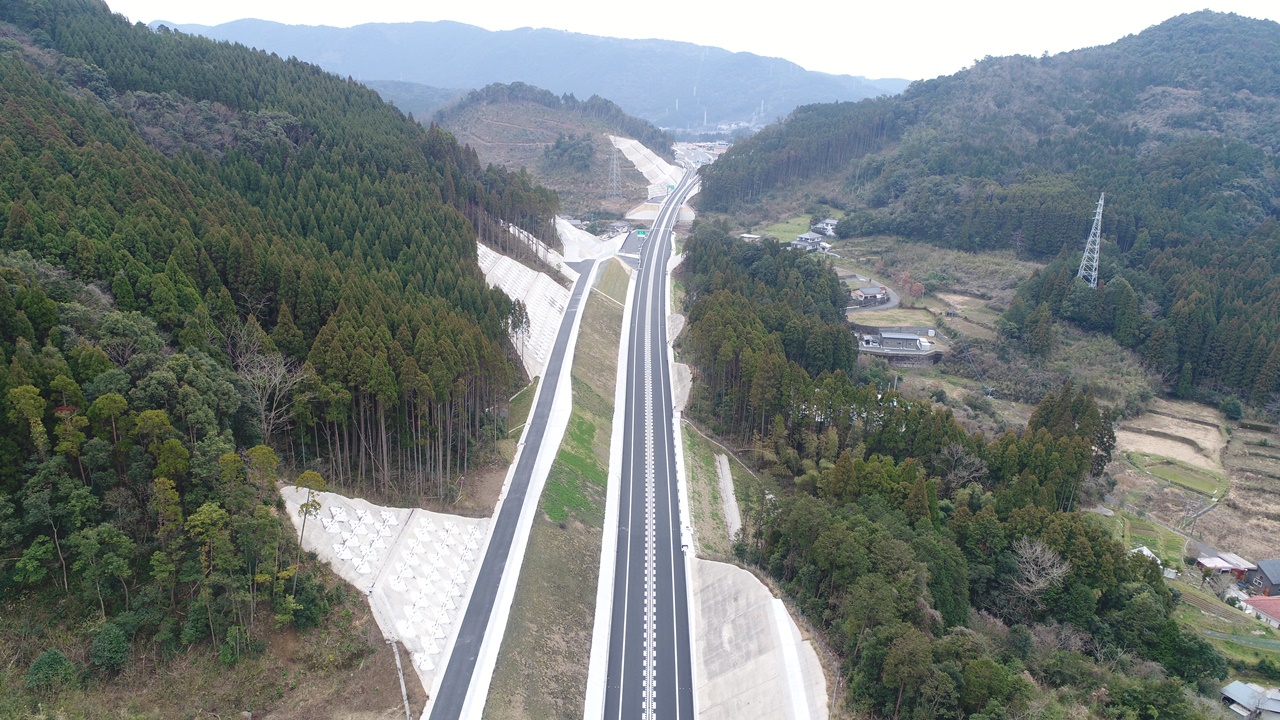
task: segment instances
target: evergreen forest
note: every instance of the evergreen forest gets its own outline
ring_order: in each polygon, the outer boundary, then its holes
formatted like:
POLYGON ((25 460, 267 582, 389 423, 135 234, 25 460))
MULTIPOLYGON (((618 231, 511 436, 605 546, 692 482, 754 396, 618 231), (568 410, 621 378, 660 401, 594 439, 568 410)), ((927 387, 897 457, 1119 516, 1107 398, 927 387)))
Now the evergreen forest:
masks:
POLYGON ((1100 476, 1115 447, 1114 418, 1085 390, 1066 385, 1044 396, 1024 429, 992 438, 966 431, 945 406, 906 398, 891 389, 888 368, 855 364, 851 330, 842 317, 846 291, 824 260, 768 242, 747 243, 731 237, 725 224, 699 222, 687 242, 681 267, 689 325, 679 344, 695 371, 689 415, 725 438, 762 477, 744 500, 743 528, 734 549, 739 559, 769 574, 838 656, 837 700, 861 712, 884 718, 1100 718, 1157 720, 1215 717, 1217 683, 1227 675, 1227 662, 1213 647, 1170 617, 1178 599, 1154 561, 1127 551, 1099 516, 1080 511, 1097 503, 1100 476))
POLYGON ((528 322, 524 307, 486 284, 476 262, 478 240, 512 256, 531 253, 509 229, 513 223, 552 242, 557 196, 522 174, 480 165, 474 152, 437 127, 422 127, 363 86, 296 60, 130 23, 97 0, 16 0, 0 4, 0 529, 0 599, 56 607, 73 643, 93 643, 90 661, 73 669, 63 652, 7 659, 27 689, 47 698, 87 676, 117 672, 138 646, 160 660, 193 645, 208 646, 227 662, 262 649, 267 629, 319 625, 335 599, 300 551, 275 489, 278 481, 385 497, 453 498, 460 476, 492 453, 509 396, 526 382, 510 341, 528 322))
POLYGON ((1115 336, 1180 396, 1210 400, 1230 394, 1280 414, 1280 155, 1280 24, 1205 11, 1176 17, 1112 44, 1049 56, 986 58, 953 75, 914 83, 898 97, 800 107, 783 121, 736 145, 715 163, 702 169, 703 185, 698 201, 705 210, 752 212, 799 186, 835 188, 816 199, 844 211, 837 233, 846 238, 887 234, 969 252, 1010 248, 1025 258, 1057 262, 1023 289, 1021 307, 1010 308, 1005 337, 1025 339, 1043 356, 1054 348, 1046 323, 1063 319, 1115 336), (1101 192, 1106 192, 1099 287, 1073 287, 1072 278, 1101 192), (1035 314, 1047 302, 1048 320, 1035 314))

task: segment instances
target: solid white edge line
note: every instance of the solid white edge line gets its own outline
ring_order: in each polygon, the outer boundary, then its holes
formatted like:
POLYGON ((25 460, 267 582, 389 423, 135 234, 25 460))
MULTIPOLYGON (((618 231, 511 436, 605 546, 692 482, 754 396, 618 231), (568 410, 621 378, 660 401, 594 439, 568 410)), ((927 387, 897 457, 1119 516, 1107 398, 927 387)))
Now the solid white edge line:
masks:
POLYGON ((621 494, 622 457, 623 439, 626 415, 626 394, 631 318, 634 305, 634 290, 640 272, 636 270, 631 273, 624 307, 615 381, 615 405, 611 440, 605 516, 603 531, 595 616, 590 656, 586 698, 584 704, 583 720, 602 720, 604 713, 604 704, 608 667, 608 653, 611 630, 613 589, 616 577, 616 560, 621 494))
MULTIPOLYGON (((690 671, 694 713, 694 718, 698 717, 700 704, 698 691, 699 685, 697 636, 692 565, 696 560, 696 550, 689 507, 689 500, 684 459, 682 411, 676 409, 674 380, 669 385, 673 412, 673 438, 680 509, 681 535, 689 528, 689 552, 685 554, 684 570, 686 585, 686 599, 689 631, 690 671)), ((671 264, 675 257, 674 227, 680 208, 676 208, 677 215, 672 224, 672 239, 671 250, 666 269, 666 289, 665 304, 669 315, 673 284, 671 264)), ((674 374, 674 348, 671 339, 667 338, 668 368, 674 374)))
MULTIPOLYGON (((591 287, 600 264, 596 260, 585 280, 586 286, 575 311, 562 365, 541 447, 545 452, 540 451, 531 475, 528 488, 490 618, 479 652, 460 718, 481 720, 497 659, 504 636, 530 533, 544 485, 567 428, 572 406, 571 371, 581 319, 589 293, 585 289, 591 287)), ((504 501, 508 487, 504 485, 504 501)))
MULTIPOLYGON (((497 501, 478 551, 476 570, 469 581, 466 593, 467 604, 469 605, 471 594, 488 551, 494 527, 503 507, 516 471, 523 453, 527 437, 532 427, 532 422, 526 422, 517 445, 517 449, 506 475, 497 501)), ((458 610, 458 627, 448 637, 437 664, 439 671, 434 675, 431 686, 427 691, 427 697, 421 717, 428 718, 433 710, 434 701, 439 694, 457 638, 461 631, 461 623, 464 622, 467 605, 461 605, 458 610)), ((542 376, 534 393, 530 408, 530 420, 546 385, 546 378, 542 376)))

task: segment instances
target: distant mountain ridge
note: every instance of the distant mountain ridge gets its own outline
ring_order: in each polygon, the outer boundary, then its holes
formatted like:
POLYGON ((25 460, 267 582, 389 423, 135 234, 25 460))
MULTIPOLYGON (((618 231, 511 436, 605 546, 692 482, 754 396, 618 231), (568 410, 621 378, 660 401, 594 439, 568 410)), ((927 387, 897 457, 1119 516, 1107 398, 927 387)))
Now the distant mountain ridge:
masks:
POLYGON ((493 83, 525 82, 559 94, 572 93, 581 98, 596 94, 614 101, 626 111, 664 127, 681 128, 739 122, 764 123, 785 115, 797 106, 820 101, 855 100, 900 92, 909 81, 897 79, 878 80, 810 71, 785 60, 674 41, 607 38, 555 30, 526 28, 497 32, 450 21, 360 25, 350 28, 287 25, 247 18, 217 26, 183 25, 165 21, 152 22, 187 33, 240 43, 320 65, 324 69, 364 81, 406 81, 438 88, 478 89, 493 83))

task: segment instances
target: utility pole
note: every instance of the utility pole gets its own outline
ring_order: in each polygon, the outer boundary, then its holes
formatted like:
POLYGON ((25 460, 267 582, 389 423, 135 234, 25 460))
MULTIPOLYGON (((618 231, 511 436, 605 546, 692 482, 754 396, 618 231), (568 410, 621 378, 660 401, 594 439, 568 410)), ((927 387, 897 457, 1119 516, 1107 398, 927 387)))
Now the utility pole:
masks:
POLYGON ((1085 280, 1091 288, 1096 288, 1100 249, 1100 241, 1101 223, 1105 196, 1102 192, 1098 201, 1096 212, 1091 232, 1089 236, 1079 269, 1077 277, 1085 280))

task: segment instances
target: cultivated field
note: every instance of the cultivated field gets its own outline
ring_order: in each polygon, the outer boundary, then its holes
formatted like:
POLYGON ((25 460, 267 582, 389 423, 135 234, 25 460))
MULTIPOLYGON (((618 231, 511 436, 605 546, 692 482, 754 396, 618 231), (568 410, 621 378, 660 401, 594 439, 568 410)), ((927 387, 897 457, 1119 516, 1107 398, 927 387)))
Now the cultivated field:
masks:
POLYGON ((1280 509, 1280 436, 1234 426, 1231 435, 1206 423, 1225 423, 1216 410, 1197 404, 1156 399, 1152 403, 1150 412, 1125 423, 1117 435, 1116 461, 1110 467, 1118 482, 1114 497, 1129 510, 1182 531, 1220 551, 1231 551, 1254 560, 1280 555, 1280 536, 1276 532, 1280 509))
POLYGON ((1124 451, 1130 450, 1167 457, 1215 473, 1222 473, 1221 454, 1227 443, 1221 430, 1194 423, 1183 418, 1160 415, 1149 412, 1125 423, 1117 434, 1117 449, 1124 451))
POLYGON ((1016 258, 1011 251, 995 251, 971 253, 947 249, 890 236, 875 236, 838 241, 834 245, 834 251, 876 274, 891 276, 908 272, 914 280, 925 284, 928 291, 953 293, 990 299, 1003 309, 1011 299, 1018 285, 1042 265, 1016 258))
POLYGON ((934 317, 928 312, 924 310, 903 308, 902 307, 886 310, 869 310, 849 311, 847 315, 848 319, 859 324, 877 327, 902 326, 934 327, 934 317))

